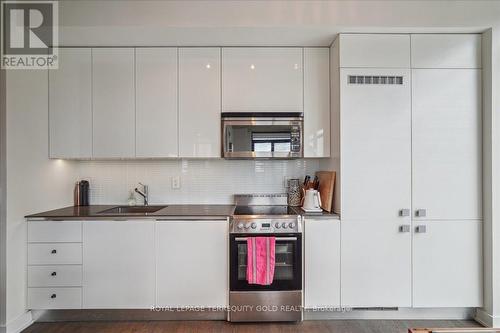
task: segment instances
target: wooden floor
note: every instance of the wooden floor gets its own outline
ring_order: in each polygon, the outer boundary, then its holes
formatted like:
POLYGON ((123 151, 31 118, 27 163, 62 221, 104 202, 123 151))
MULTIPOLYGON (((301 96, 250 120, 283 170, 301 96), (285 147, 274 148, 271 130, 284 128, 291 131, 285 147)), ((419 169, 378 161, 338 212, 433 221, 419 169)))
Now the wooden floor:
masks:
POLYGON ((323 333, 407 333, 408 328, 429 327, 478 327, 477 322, 464 320, 430 320, 333 320, 324 320, 320 321, 307 321, 300 323, 244 324, 230 323, 223 321, 184 321, 110 322, 70 322, 48 323, 36 323, 23 331, 23 333, 148 333, 179 332, 214 333, 264 333, 268 332, 275 333, 310 333, 314 332, 323 333))

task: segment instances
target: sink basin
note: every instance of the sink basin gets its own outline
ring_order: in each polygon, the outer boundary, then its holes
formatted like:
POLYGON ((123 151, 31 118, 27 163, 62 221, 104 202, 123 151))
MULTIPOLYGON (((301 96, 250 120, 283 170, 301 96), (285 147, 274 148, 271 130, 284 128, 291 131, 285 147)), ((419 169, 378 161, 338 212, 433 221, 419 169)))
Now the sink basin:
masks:
POLYGON ((99 212, 98 214, 109 215, 145 215, 156 212, 168 206, 119 206, 99 212))

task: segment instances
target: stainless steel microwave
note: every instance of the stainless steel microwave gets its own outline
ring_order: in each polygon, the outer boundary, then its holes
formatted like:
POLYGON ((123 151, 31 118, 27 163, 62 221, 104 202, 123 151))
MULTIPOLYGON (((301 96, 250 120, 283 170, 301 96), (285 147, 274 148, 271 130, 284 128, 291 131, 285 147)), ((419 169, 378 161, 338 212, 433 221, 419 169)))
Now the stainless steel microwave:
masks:
POLYGON ((222 113, 222 157, 230 159, 252 159, 259 158, 294 159, 303 157, 303 113, 270 113, 266 112, 252 113, 231 113, 222 113))

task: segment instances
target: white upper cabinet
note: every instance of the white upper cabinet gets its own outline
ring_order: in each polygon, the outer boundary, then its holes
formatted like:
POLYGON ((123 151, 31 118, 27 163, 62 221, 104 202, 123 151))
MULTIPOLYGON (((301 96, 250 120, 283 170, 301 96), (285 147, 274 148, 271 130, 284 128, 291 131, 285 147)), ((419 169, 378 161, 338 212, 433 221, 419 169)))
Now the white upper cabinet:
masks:
POLYGON ((87 221, 83 223, 83 307, 88 309, 97 308, 125 308, 140 309, 149 308, 155 304, 155 221, 149 220, 135 221, 87 221))
POLYGON ((307 218, 304 224, 304 235, 305 239, 304 244, 305 265, 304 280, 304 303, 305 308, 328 307, 340 307, 340 220, 321 218, 319 219, 307 218))
POLYGON ((482 218, 482 163, 481 70, 471 69, 413 69, 412 73, 413 145, 413 208, 426 210, 424 219, 454 219, 458 220, 482 218))
POLYGON ((341 142, 342 156, 341 160, 342 180, 341 184, 342 200, 342 218, 350 220, 398 219, 401 209, 410 209, 411 201, 411 120, 410 69, 353 69, 345 68, 340 70, 341 97, 341 142), (395 82, 401 77, 401 84, 365 84, 349 83, 350 79, 359 77, 364 78, 368 74, 372 81, 374 77, 381 82, 384 77, 387 82, 391 76, 395 82))
POLYGON ((369 67, 392 68, 410 68, 410 36, 407 34, 339 34, 340 67, 369 67))
POLYGON ((178 157, 178 125, 177 102, 177 48, 136 48, 136 157, 140 158, 161 157, 178 157))
POLYGON ((93 157, 98 158, 128 158, 135 157, 135 86, 134 63, 134 48, 93 48, 92 52, 93 102, 93 157))
POLYGON ((220 48, 179 48, 179 157, 220 157, 221 143, 220 114, 221 106, 220 55, 220 48))
POLYGON ((222 111, 227 112, 303 112, 303 65, 302 48, 261 48, 239 47, 237 48, 223 48, 222 55, 222 95, 222 111))
POLYGON ((415 34, 411 36, 411 46, 412 68, 481 68, 481 34, 415 34))
POLYGON ((49 70, 49 106, 50 158, 90 158, 92 154, 92 116, 91 93, 91 50, 87 48, 60 48, 59 53, 59 68, 49 70))
POLYGON ((321 157, 330 157, 330 86, 329 63, 329 48, 305 48, 304 51, 304 157, 308 158, 321 157))

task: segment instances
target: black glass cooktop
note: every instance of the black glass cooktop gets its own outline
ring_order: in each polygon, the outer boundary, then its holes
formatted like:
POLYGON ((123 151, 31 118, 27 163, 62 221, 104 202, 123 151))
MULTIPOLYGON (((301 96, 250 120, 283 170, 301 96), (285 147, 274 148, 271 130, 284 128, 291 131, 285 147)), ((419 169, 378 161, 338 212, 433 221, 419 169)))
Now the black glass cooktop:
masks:
POLYGON ((291 207, 287 206, 282 206, 276 205, 272 206, 260 205, 256 205, 252 206, 236 206, 235 210, 234 215, 298 215, 291 207))

